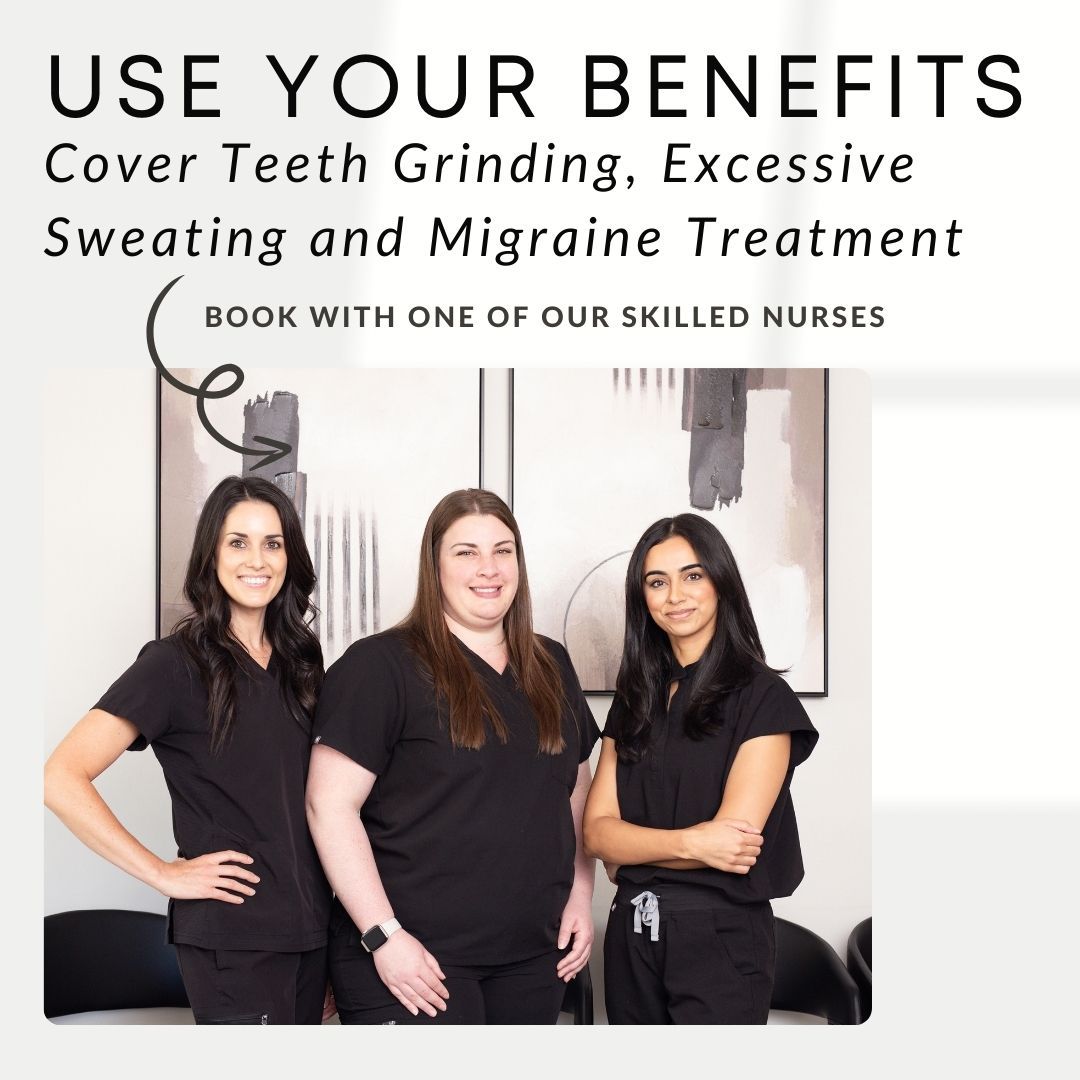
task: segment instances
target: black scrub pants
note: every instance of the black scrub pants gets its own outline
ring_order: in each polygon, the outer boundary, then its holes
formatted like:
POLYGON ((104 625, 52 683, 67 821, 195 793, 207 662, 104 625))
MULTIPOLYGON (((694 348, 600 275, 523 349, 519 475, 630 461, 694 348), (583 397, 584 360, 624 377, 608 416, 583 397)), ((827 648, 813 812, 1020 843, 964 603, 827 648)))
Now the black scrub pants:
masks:
POLYGON ((297 952, 265 952, 253 950, 217 950, 179 944, 176 948, 183 980, 197 1024, 321 1024, 327 980, 326 948, 297 952))
POLYGON ((458 965, 440 962, 449 996, 446 1009, 433 1018, 421 1011, 414 1017, 389 991, 380 978, 372 955, 364 949, 354 926, 348 918, 331 921, 329 952, 330 976, 340 1021, 344 1025, 497 1025, 512 1024, 551 1025, 557 1022, 566 987, 556 974, 556 966, 567 950, 552 949, 537 957, 501 965, 458 965))
POLYGON ((774 921, 770 903, 734 904, 709 887, 661 883, 644 887, 621 884, 610 912, 604 943, 605 1003, 609 1024, 765 1024, 768 1018, 774 975, 775 953, 774 921), (658 898, 657 939, 653 940, 653 925, 644 921, 636 932, 634 899, 647 889, 658 898))

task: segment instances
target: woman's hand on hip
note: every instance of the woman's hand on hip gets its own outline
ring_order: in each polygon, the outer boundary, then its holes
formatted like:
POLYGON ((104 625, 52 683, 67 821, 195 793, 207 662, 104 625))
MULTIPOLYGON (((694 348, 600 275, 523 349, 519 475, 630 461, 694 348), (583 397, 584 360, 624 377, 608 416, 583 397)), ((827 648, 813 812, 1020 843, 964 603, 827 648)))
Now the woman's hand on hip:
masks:
POLYGON ((384 944, 372 954, 379 977, 398 1001, 414 1016, 421 1010, 431 1017, 435 1017, 438 1011, 446 1011, 445 1000, 449 998, 449 993, 443 981, 445 976, 436 960, 417 939, 403 929, 395 931, 384 944))
POLYGON ((746 874, 755 865, 763 844, 763 837, 750 823, 740 819, 722 818, 700 823, 686 830, 688 857, 720 870, 737 874, 746 874))
POLYGON ((234 904, 242 904, 245 896, 255 896, 255 889, 250 886, 259 883, 260 878, 240 864, 252 864, 254 860, 248 855, 230 849, 206 854, 192 859, 179 858, 171 862, 163 862, 153 886, 172 899, 213 899, 234 904))

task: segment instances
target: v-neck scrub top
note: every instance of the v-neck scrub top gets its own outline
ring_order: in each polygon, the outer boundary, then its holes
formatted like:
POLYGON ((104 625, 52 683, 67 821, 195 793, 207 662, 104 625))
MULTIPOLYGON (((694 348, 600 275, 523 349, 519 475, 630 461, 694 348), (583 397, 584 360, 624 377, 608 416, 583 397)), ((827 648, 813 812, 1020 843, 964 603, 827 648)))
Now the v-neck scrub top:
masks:
MULTIPOLYGON (((708 886, 735 903, 750 903, 791 895, 803 877, 803 866, 790 784, 794 769, 809 756, 819 737, 796 694, 782 677, 762 667, 747 684, 721 697, 714 707, 721 721, 720 729, 702 739, 691 739, 685 732, 684 718, 697 663, 676 669, 670 678, 679 682, 666 714, 653 723, 646 752, 639 763, 617 762, 616 787, 621 819, 636 825, 670 830, 686 828, 715 817, 722 800, 725 786, 739 748, 747 740, 771 734, 791 733, 790 759, 783 785, 763 829, 764 845, 755 865, 744 876, 711 868, 678 871, 647 864, 621 867, 617 875, 618 882, 647 888, 664 882, 708 886)), ((604 734, 614 737, 610 722, 604 734)))
POLYGON ((169 901, 169 941, 208 949, 298 952, 326 945, 331 893, 306 825, 305 796, 311 736, 288 710, 280 688, 278 664, 273 656, 266 671, 249 659, 236 675, 236 719, 228 742, 217 756, 211 753, 207 691, 197 670, 174 635, 145 645, 134 663, 94 706, 133 724, 140 734, 129 750, 143 750, 149 743, 162 767, 172 803, 174 833, 180 857, 188 859, 229 848, 251 856, 254 862, 245 866, 261 879, 240 906, 215 899, 169 901))
POLYGON ((360 812, 382 882, 397 919, 443 964, 504 964, 533 958, 555 946, 561 914, 574 880, 575 837, 570 802, 579 763, 586 760, 599 734, 565 649, 549 639, 539 638, 558 663, 565 703, 561 727, 566 746, 557 756, 539 751, 533 710, 509 666, 500 674, 457 639, 464 663, 471 663, 510 733, 506 744, 490 733, 481 749, 454 748, 445 718, 440 719, 432 682, 398 630, 356 641, 328 671, 316 714, 315 741, 339 751, 378 777, 360 812))

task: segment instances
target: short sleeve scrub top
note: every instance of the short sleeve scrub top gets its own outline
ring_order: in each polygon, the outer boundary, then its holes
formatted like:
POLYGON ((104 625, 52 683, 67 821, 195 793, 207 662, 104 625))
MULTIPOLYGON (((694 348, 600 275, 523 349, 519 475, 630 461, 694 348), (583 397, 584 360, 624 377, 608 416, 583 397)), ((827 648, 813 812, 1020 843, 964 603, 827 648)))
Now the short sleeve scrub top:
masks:
POLYGON ((305 822, 305 792, 310 752, 310 733, 292 716, 283 697, 278 662, 273 655, 266 670, 248 657, 236 677, 236 719, 228 740, 219 753, 211 753, 207 692, 198 671, 174 635, 145 645, 134 663, 108 690, 94 706, 131 723, 140 732, 130 750, 152 748, 161 766, 172 803, 173 830, 179 857, 189 859, 229 848, 253 857, 249 868, 261 879, 254 894, 238 905, 212 899, 169 901, 168 940, 179 946, 193 946, 203 950, 284 954, 326 949, 331 893, 305 822))
MULTIPOLYGON (((576 844, 570 801, 580 763, 586 760, 599 734, 565 650, 552 640, 540 639, 558 663, 566 703, 562 717, 563 752, 553 755, 539 751, 534 713, 509 666, 500 674, 455 637, 464 662, 472 664, 509 732, 505 744, 490 734, 481 749, 454 748, 431 682, 400 631, 393 630, 355 642, 328 671, 316 716, 315 741, 341 752, 378 777, 360 813, 386 894, 401 925, 421 942, 443 968, 510 964, 536 957, 555 948, 560 919, 573 883, 576 844)), ((365 961, 357 929, 337 900, 331 920, 331 975, 334 979, 336 953, 365 961)), ((380 982, 371 991, 397 1004, 380 982)))
POLYGON ((781 790, 763 828, 764 845, 755 865, 744 876, 710 868, 678 870, 650 865, 622 866, 617 873, 618 888, 605 939, 605 996, 610 1023, 765 1023, 773 981, 775 944, 770 899, 790 895, 803 878, 803 865, 790 786, 793 772, 811 753, 819 737, 797 696, 783 678, 762 666, 747 684, 725 695, 716 703, 719 725, 711 735, 694 740, 685 732, 684 719, 697 664, 676 669, 671 678, 678 683, 666 714, 653 724, 645 754, 639 762, 616 764, 616 787, 621 819, 637 825, 673 831, 715 818, 732 765, 743 742, 763 735, 791 734, 790 760, 781 790))

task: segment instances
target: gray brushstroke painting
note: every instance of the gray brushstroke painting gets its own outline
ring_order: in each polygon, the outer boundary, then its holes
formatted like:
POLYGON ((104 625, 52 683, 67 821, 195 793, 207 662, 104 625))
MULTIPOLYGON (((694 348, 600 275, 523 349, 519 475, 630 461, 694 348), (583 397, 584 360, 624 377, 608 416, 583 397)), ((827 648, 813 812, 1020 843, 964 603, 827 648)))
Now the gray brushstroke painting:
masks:
MULTIPOLYGON (((479 370, 388 371, 382 370, 248 370, 242 392, 206 404, 211 423, 228 438, 253 446, 256 434, 289 443, 294 451, 261 470, 251 468, 257 458, 244 457, 216 443, 198 421, 194 398, 161 383, 159 634, 167 634, 186 608, 182 599, 182 583, 197 518, 207 494, 221 477, 235 472, 264 476, 286 491, 299 511, 318 580, 314 600, 319 611, 316 626, 328 665, 354 640, 393 625, 406 614, 414 598, 417 556, 424 523, 434 504, 450 490, 479 484, 479 370)), ((175 374, 189 385, 197 385, 206 372, 181 369, 175 374)))
POLYGON ((825 693, 825 372, 821 369, 666 369, 521 370, 515 373, 514 506, 528 551, 537 630, 565 642, 585 689, 594 692, 612 691, 621 652, 625 577, 630 550, 646 527, 659 518, 692 511, 712 520, 730 542, 745 578, 770 664, 791 669, 791 684, 802 693, 825 693))

